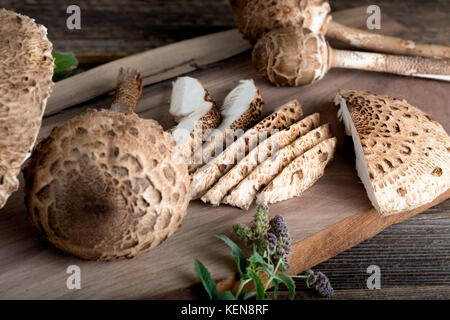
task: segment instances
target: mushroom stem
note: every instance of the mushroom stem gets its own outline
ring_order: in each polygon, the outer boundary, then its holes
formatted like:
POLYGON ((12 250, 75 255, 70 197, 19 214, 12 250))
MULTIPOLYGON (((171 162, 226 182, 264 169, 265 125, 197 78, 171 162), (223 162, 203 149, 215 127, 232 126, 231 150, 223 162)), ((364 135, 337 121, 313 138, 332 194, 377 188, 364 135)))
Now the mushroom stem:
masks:
POLYGON ((356 69, 397 74, 401 75, 419 77, 445 81, 450 81, 450 59, 435 59, 419 57, 414 57, 390 55, 384 54, 333 49, 329 46, 330 62, 329 67, 346 68, 356 69))
POLYGON ((374 33, 346 26, 334 21, 329 21, 328 28, 326 35, 328 37, 350 45, 354 47, 360 48, 373 51, 403 55, 410 55, 437 58, 450 59, 450 47, 440 45, 416 43, 413 41, 374 33))
POLYGON ((142 79, 139 72, 137 70, 130 68, 125 69, 121 67, 118 76, 117 81, 117 85, 113 100, 111 106, 110 111, 117 111, 125 113, 134 113, 139 100, 141 98, 143 89, 142 79))

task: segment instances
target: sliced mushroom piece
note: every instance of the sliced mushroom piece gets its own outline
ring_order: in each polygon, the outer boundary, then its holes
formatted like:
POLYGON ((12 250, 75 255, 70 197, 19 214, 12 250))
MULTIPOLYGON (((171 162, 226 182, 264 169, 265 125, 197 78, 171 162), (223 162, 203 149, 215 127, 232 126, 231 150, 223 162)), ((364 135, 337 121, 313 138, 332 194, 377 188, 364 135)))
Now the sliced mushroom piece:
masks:
POLYGON ((253 80, 241 80, 239 85, 232 90, 225 98, 221 109, 222 121, 217 128, 211 131, 202 147, 194 152, 194 164, 189 166, 189 172, 192 173, 218 155, 230 145, 249 128, 253 126, 261 116, 263 104, 263 101, 258 89, 256 87, 253 80))
POLYGON ((383 72, 409 76, 426 78, 444 81, 450 81, 450 59, 437 59, 381 54, 377 53, 342 50, 338 50, 331 48, 322 35, 303 28, 290 27, 271 31, 264 35, 254 47, 252 55, 252 62, 261 76, 273 84, 281 86, 297 86, 309 84, 322 79, 330 68, 346 68, 379 72, 383 72))
POLYGON ((189 201, 189 177, 186 165, 173 152, 175 145, 172 135, 164 131, 156 121, 139 118, 133 111, 142 93, 142 80, 135 70, 121 70, 115 95, 111 110, 94 110, 86 112, 53 129, 49 137, 38 144, 25 170, 25 186, 26 204, 33 223, 48 241, 64 251, 84 259, 105 261, 133 257, 151 249, 167 239, 179 226, 186 212, 189 201))
POLYGON ((0 208, 2 208, 11 194, 18 189, 19 183, 18 177, 20 173, 22 164, 28 159, 34 146, 41 124, 47 100, 50 94, 53 84, 52 80, 53 70, 52 44, 47 38, 47 29, 43 26, 35 23, 33 19, 4 9, 0 9, 0 49, 1 53, 0 66, 0 208))
POLYGON ((334 102, 340 106, 338 115, 345 125, 346 133, 352 136, 356 155, 356 167, 358 174, 366 189, 369 199, 377 211, 384 215, 390 215, 414 209, 432 201, 441 194, 447 191, 450 186, 450 138, 442 126, 428 115, 405 101, 363 91, 351 90, 339 90, 334 102))
POLYGON ((190 165, 193 164, 193 158, 194 150, 199 149, 206 140, 211 130, 217 127, 220 123, 222 119, 220 112, 207 90, 203 86, 199 80, 187 76, 177 78, 173 85, 169 112, 173 116, 178 124, 171 130, 177 145, 177 150, 183 158, 186 164, 190 165))
POLYGON ((286 200, 291 198, 300 196, 320 178, 323 176, 326 165, 332 160, 334 156, 337 139, 335 137, 324 140, 292 161, 260 192, 256 195, 256 203, 261 204, 270 204, 286 200))
POLYGON ((227 193, 248 175, 250 174, 255 167, 267 160, 271 161, 278 151, 288 145, 300 136, 304 135, 311 130, 317 127, 320 117, 317 112, 293 124, 286 129, 280 131, 272 135, 260 143, 213 185, 201 199, 204 202, 208 202, 214 205, 219 205, 227 193))
POLYGON ((208 163, 196 171, 192 177, 191 190, 191 198, 196 199, 202 196, 216 181, 230 170, 238 161, 244 157, 261 142, 280 130, 288 127, 302 117, 303 112, 300 104, 296 99, 280 107, 274 112, 262 120, 252 128, 248 130, 220 154, 208 163))
POLYGON ((328 1, 324 0, 230 0, 234 14, 236 25, 245 38, 254 44, 268 31, 286 27, 302 27, 336 40, 343 42, 358 48, 374 51, 402 55, 411 55, 438 58, 450 58, 450 47, 439 45, 417 43, 413 41, 366 31, 346 26, 332 20, 330 13, 331 9, 328 1))
POLYGON ((222 201, 224 203, 247 210, 252 203, 257 193, 270 183, 289 163, 299 156, 319 143, 331 137, 330 124, 325 124, 313 130, 298 138, 293 142, 276 153, 273 158, 268 159, 260 164, 246 177, 236 185, 222 201))

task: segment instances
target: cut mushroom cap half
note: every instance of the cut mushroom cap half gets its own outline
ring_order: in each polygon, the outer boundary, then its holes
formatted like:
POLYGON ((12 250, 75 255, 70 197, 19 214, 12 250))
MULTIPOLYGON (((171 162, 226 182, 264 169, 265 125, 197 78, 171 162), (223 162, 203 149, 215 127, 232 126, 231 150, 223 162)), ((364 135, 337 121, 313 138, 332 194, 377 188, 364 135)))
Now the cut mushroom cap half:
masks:
POLYGON ((130 258, 154 248, 166 239, 179 227, 189 202, 189 177, 186 165, 174 157, 173 151, 175 144, 171 134, 163 131, 162 127, 154 120, 140 118, 132 112, 140 96, 142 82, 139 75, 134 70, 122 71, 112 109, 127 110, 130 114, 112 110, 89 111, 54 129, 48 137, 38 144, 25 170, 25 186, 26 204, 33 223, 48 241, 64 251, 84 259, 105 261, 123 258, 130 258))
POLYGON ((414 209, 432 201, 441 194, 447 191, 450 186, 450 138, 441 125, 425 113, 405 101, 363 91, 349 90, 340 90, 335 99, 336 104, 340 106, 338 115, 344 122, 347 134, 352 136, 354 143, 356 158, 356 169, 366 189, 369 198, 376 210, 384 215, 390 215, 414 209))
POLYGON ((51 91, 53 70, 52 45, 47 38, 47 31, 45 27, 35 23, 33 19, 4 9, 0 9, 0 129, 0 209, 4 206, 8 198, 19 186, 18 176, 22 165, 30 155, 39 132, 46 103, 51 91))

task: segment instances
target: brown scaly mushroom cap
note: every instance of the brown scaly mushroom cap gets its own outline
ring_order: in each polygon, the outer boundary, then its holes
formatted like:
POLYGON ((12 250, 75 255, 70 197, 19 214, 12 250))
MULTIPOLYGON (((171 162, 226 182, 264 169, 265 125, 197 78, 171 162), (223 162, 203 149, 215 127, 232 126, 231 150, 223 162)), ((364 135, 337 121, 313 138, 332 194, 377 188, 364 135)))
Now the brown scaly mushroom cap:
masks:
POLYGON ((308 84, 322 79, 329 67, 329 48, 322 34, 312 32, 308 29, 291 27, 271 31, 264 35, 254 47, 252 55, 252 61, 254 66, 261 76, 273 84, 280 86, 296 86, 308 84))
POLYGON ((29 156, 34 145, 40 128, 45 107, 53 84, 52 80, 53 70, 52 45, 47 38, 47 31, 44 26, 36 24, 33 19, 4 9, 0 9, 0 129, 0 209, 4 206, 8 198, 19 186, 18 176, 22 165, 29 156))
MULTIPOLYGON (((154 120, 140 119, 138 115, 108 110, 91 110, 69 121, 60 127, 54 128, 49 137, 38 144, 25 171, 26 184, 25 189, 27 206, 33 223, 49 241, 62 250, 82 258, 92 260, 109 260, 133 257, 155 247, 169 237, 179 226, 189 202, 189 178, 186 165, 172 154, 175 144, 171 134, 163 131, 162 127, 154 120)), ((112 106, 113 110, 133 110, 142 90, 136 90, 136 84, 142 85, 140 77, 128 70, 124 83, 118 83, 118 93, 112 106)))
POLYGON ((339 116, 344 122, 347 134, 352 136, 355 145, 356 163, 356 168, 374 207, 383 215, 389 215, 411 210, 432 201, 441 194, 447 191, 450 186, 450 138, 441 125, 424 112, 410 105, 404 100, 395 99, 363 91, 349 90, 339 90, 335 102, 340 105, 339 116))
POLYGON ((331 18, 330 12, 331 10, 328 1, 322 0, 279 0, 275 1, 269 0, 230 0, 235 18, 235 22, 239 30, 247 40, 254 44, 266 33, 271 30, 287 27, 297 26, 307 28, 316 33, 326 34, 327 26, 331 18))

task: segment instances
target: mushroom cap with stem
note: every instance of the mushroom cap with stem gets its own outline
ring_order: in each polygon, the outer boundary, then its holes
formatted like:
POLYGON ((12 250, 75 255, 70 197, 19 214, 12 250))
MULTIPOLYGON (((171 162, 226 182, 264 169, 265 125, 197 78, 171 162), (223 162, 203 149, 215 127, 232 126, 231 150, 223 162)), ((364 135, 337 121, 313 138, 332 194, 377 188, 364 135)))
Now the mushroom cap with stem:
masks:
POLYGON ((264 78, 273 84, 281 86, 296 86, 309 84, 322 78, 326 73, 329 67, 329 48, 322 34, 312 32, 308 29, 302 28, 288 27, 271 31, 263 36, 254 47, 252 55, 252 61, 259 74, 264 78))
POLYGON ((4 9, 0 9, 0 129, 0 209, 4 206, 8 198, 19 186, 18 176, 22 165, 30 155, 40 129, 43 115, 52 85, 53 68, 52 45, 47 38, 47 31, 44 26, 36 24, 33 19, 4 9))
POLYGON ((366 52, 343 50, 336 50, 330 47, 321 34, 314 33, 304 28, 290 27, 270 31, 261 38, 253 49, 252 61, 258 72, 271 83, 282 86, 295 86, 308 84, 321 79, 330 68, 337 67, 389 73, 410 76, 428 78, 445 81, 450 81, 450 59, 435 59, 419 57, 400 56, 366 52))
POLYGON ((271 30, 287 27, 296 26, 301 26, 312 30, 313 32, 325 34, 327 30, 327 26, 331 18, 330 12, 331 8, 327 0, 279 0, 275 1, 271 0, 230 0, 234 15, 236 24, 239 30, 247 40, 254 44, 266 33, 271 30))
POLYGON ((253 45, 266 33, 272 30, 288 27, 303 27, 350 45, 354 47, 372 51, 404 55, 411 55, 438 58, 450 58, 450 47, 440 45, 417 43, 413 41, 375 33, 346 26, 331 20, 329 3, 325 0, 230 0, 238 29, 253 45))
POLYGON ((189 202, 189 178, 186 165, 174 156, 175 143, 170 133, 164 131, 157 121, 142 119, 132 112, 142 92, 142 81, 136 72, 121 72, 112 109, 127 110, 130 114, 109 110, 91 110, 54 129, 48 137, 38 144, 25 171, 26 184, 25 189, 27 207, 33 223, 48 241, 64 251, 85 259, 105 261, 122 258, 131 258, 156 246, 169 237, 179 226, 189 202))

